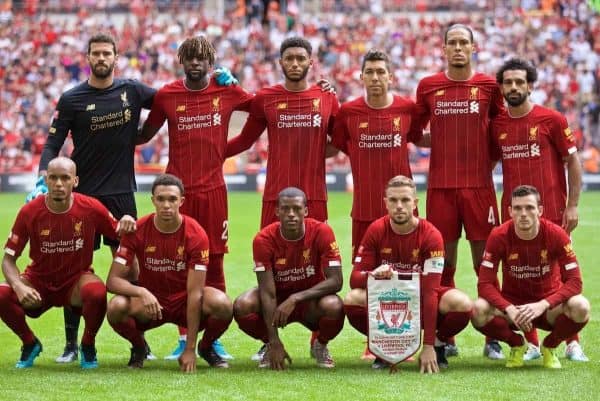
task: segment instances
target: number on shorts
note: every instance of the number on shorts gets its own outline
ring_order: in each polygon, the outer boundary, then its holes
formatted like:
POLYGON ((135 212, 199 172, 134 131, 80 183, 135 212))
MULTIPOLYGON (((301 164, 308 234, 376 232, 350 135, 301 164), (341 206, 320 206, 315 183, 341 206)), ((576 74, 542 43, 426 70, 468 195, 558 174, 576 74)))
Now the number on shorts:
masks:
POLYGON ((223 223, 223 229, 224 229, 221 236, 221 239, 226 240, 228 240, 228 220, 224 220, 223 223))
POLYGON ((495 225, 496 223, 496 219, 493 206, 490 206, 489 210, 488 219, 488 223, 492 224, 490 225, 495 225))

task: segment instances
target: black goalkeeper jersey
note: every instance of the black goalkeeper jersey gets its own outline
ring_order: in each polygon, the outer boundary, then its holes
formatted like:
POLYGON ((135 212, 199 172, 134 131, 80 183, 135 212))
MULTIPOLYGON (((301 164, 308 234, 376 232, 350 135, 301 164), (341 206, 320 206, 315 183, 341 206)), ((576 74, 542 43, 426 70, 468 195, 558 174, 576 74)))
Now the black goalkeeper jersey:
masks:
POLYGON ((151 109, 153 97, 156 91, 138 81, 129 79, 115 79, 110 87, 103 89, 92 88, 86 81, 63 93, 57 106, 46 143, 42 153, 39 169, 45 171, 50 160, 58 155, 70 131, 74 146, 71 158, 76 163, 79 180, 77 191, 88 195, 95 196, 130 193, 136 190, 134 167, 134 159, 135 139, 137 135, 141 108, 151 109))

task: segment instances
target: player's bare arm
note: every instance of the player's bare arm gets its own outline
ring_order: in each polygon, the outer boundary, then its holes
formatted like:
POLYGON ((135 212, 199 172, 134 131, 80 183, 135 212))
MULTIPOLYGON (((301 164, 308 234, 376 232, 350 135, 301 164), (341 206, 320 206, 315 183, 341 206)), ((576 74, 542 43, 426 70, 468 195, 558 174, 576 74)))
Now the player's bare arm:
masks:
POLYGON ((155 296, 149 291, 143 287, 134 285, 126 278, 129 277, 129 268, 119 262, 113 261, 107 279, 107 290, 114 294, 130 297, 135 297, 139 298, 149 319, 154 320, 162 319, 162 307, 155 296))
POLYGON ((567 204, 563 216, 562 227, 570 234, 578 225, 578 213, 577 209, 582 185, 582 169, 580 160, 577 151, 566 158, 568 187, 568 195, 567 204))
POLYGON ((25 308, 33 308, 40 304, 41 300, 42 300, 40 294, 32 287, 22 280, 19 269, 16 264, 16 260, 14 256, 7 254, 5 254, 2 261, 2 271, 7 283, 9 284, 14 291, 21 305, 25 308))
POLYGON ((198 334, 202 311, 202 304, 206 275, 206 271, 202 270, 188 270, 187 283, 187 340, 186 347, 179 359, 180 368, 182 372, 189 373, 194 373, 196 370, 196 348, 198 334))
POLYGON ((275 311, 277 307, 276 302, 276 293, 275 284, 272 272, 272 271, 257 272, 258 287, 263 317, 266 324, 267 332, 269 341, 268 346, 268 358, 271 370, 282 370, 286 369, 286 359, 291 365, 291 359, 284 347, 278 335, 278 329, 275 325, 274 318, 275 311))

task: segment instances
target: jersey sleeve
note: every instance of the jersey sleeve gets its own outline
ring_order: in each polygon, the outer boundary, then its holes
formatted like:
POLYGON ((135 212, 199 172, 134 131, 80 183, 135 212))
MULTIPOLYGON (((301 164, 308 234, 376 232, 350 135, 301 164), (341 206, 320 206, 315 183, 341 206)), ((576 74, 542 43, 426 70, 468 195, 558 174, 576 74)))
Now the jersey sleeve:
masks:
POLYGON ((376 226, 372 223, 365 233, 354 261, 354 264, 350 279, 350 285, 351 289, 358 288, 366 289, 367 285, 367 272, 375 269, 377 263, 379 251, 379 242, 378 237, 376 234, 376 226))
POLYGON ((346 113, 344 109, 341 109, 334 120, 333 129, 331 135, 331 144, 338 149, 347 154, 349 153, 348 146, 350 139, 350 135, 348 130, 347 123, 346 113))
POLYGON ((188 270, 206 271, 209 263, 209 239, 204 229, 197 223, 191 219, 186 220, 187 266, 188 270))
POLYGON ((273 255, 272 248, 267 239, 265 235, 261 231, 255 238, 253 242, 253 255, 254 265, 253 272, 262 272, 273 269, 273 255))
POLYGON ((337 243, 333 231, 329 225, 322 223, 319 227, 318 245, 320 253, 320 264, 323 271, 327 270, 329 268, 341 268, 341 257, 338 244, 337 243))
POLYGON ((165 97, 166 95, 163 89, 162 89, 157 92, 151 105, 151 110, 146 121, 150 126, 160 128, 164 123, 167 118, 165 107, 165 97))
POLYGON ((267 126, 267 121, 264 112, 264 105, 263 98, 257 95, 251 103, 249 115, 240 134, 234 138, 228 141, 225 156, 227 158, 238 154, 248 149, 260 136, 264 131, 267 126))
POLYGON ((563 158, 565 158, 574 153, 577 152, 576 142, 571 130, 566 119, 563 115, 556 114, 552 120, 551 129, 551 140, 554 144, 563 158))
POLYGON ((148 86, 138 81, 134 81, 136 90, 140 98, 142 107, 145 109, 151 109, 153 102, 154 97, 157 92, 155 89, 148 86))
POLYGON ((29 239, 29 230, 26 223, 31 219, 27 215, 25 208, 21 208, 10 232, 5 247, 5 253, 14 257, 17 258, 21 255, 29 239))
POLYGON ((582 280, 578 262, 572 247, 571 241, 568 235, 557 226, 552 237, 556 238, 552 247, 554 253, 553 257, 556 258, 559 264, 561 273, 561 280, 563 284, 558 291, 546 298, 550 305, 550 309, 558 305, 565 302, 570 298, 576 295, 581 294, 582 290, 582 280))
MULTIPOLYGON (((115 254, 114 261, 116 263, 118 263, 126 267, 131 267, 135 258, 139 246, 144 246, 138 239, 136 233, 131 233, 123 236, 120 241, 120 244, 115 254)), ((140 260, 140 264, 144 262, 140 260)))
POLYGON ((504 99, 499 86, 496 84, 492 86, 491 100, 489 110, 489 118, 492 119, 502 113, 505 109, 504 104, 504 99))
POLYGON ((430 345, 434 345, 436 332, 436 326, 438 310, 438 300, 437 291, 440 286, 442 272, 444 265, 444 245, 442 237, 440 233, 432 227, 422 245, 421 251, 424 259, 423 265, 422 284, 422 300, 424 344, 430 345))
POLYGON ((501 149, 497 139, 496 133, 499 126, 499 117, 496 117, 491 121, 490 126, 489 148, 490 152, 490 158, 493 162, 497 162, 501 159, 502 155, 501 149))
POLYGON ((417 144, 423 137, 423 128, 422 124, 419 120, 419 117, 416 104, 409 100, 410 106, 410 110, 409 114, 410 118, 410 126, 409 131, 407 135, 407 141, 417 144))
POLYGON ((232 86, 233 95, 236 100, 235 107, 234 105, 234 110, 241 111, 250 112, 251 110, 252 102, 255 96, 245 91, 244 89, 237 85, 232 86))
POLYGON ((500 261, 504 259, 506 251, 504 245, 501 240, 501 235, 499 235, 493 230, 488 239, 479 271, 477 288, 479 297, 483 298, 496 308, 504 312, 507 307, 511 305, 502 295, 499 288, 498 279, 498 272, 500 261))
POLYGON ((43 171, 47 170, 48 163, 54 158, 57 157, 72 126, 75 116, 75 112, 74 108, 70 103, 67 97, 63 94, 60 98, 53 116, 53 119, 49 129, 48 136, 42 152, 39 166, 39 170, 43 171))
POLYGON ((90 199, 94 203, 92 203, 94 212, 96 216, 95 221, 96 227, 96 231, 101 234, 105 236, 114 240, 118 239, 118 234, 117 236, 116 230, 118 222, 110 212, 103 204, 98 201, 94 199, 90 199))

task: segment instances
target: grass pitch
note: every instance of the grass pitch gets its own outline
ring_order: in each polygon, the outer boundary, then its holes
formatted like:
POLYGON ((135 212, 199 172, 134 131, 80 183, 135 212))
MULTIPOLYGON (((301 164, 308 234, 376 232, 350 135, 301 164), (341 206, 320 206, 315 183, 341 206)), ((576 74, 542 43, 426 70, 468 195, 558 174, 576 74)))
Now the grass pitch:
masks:
MULTIPOLYGON (((191 399, 198 400, 379 400, 598 400, 596 386, 600 381, 600 326, 592 313, 592 320, 581 334, 583 345, 592 362, 575 364, 562 358, 564 346, 559 347, 563 369, 558 371, 543 370, 540 361, 529 362, 523 369, 507 370, 502 363, 482 358, 483 337, 470 326, 456 338, 461 356, 450 359, 450 368, 439 375, 426 376, 418 374, 415 362, 401 364, 399 373, 390 376, 386 371, 372 371, 369 363, 358 359, 364 348, 363 338, 347 323, 341 334, 330 343, 330 349, 338 367, 330 371, 317 368, 308 355, 309 332, 297 324, 283 330, 282 338, 294 363, 287 372, 260 371, 249 357, 259 349, 259 343, 243 334, 234 322, 222 339, 228 351, 235 356, 230 370, 209 369, 200 358, 196 375, 184 375, 179 372, 176 363, 161 360, 176 345, 177 330, 172 324, 147 332, 147 338, 159 360, 147 362, 142 371, 130 371, 126 366, 129 356, 129 344, 115 333, 106 322, 100 330, 97 343, 100 368, 94 371, 82 371, 78 364, 62 365, 54 363, 54 358, 63 351, 64 337, 61 310, 55 308, 38 319, 28 321, 45 347, 32 369, 18 370, 13 367, 19 355, 20 341, 4 324, 0 323, 0 400, 169 400, 191 399)), ((257 283, 252 268, 251 241, 258 228, 260 213, 260 196, 255 193, 231 193, 229 197, 230 225, 230 252, 224 261, 229 295, 234 297, 257 283)), ((584 293, 591 301, 593 308, 600 303, 600 282, 594 260, 600 243, 600 193, 583 193, 580 208, 580 224, 573 234, 574 244, 584 275, 584 293)), ((342 251, 345 280, 351 271, 350 254, 350 193, 331 193, 329 205, 330 221, 342 251)), ((5 239, 24 198, 24 194, 0 194, 0 233, 5 239)), ((461 241, 457 277, 458 286, 474 297, 476 293, 474 276, 466 241, 461 241)), ((109 249, 105 248, 95 254, 94 267, 101 277, 105 277, 111 261, 109 249)), ((137 196, 140 216, 153 210, 147 193, 142 193, 137 196)), ((28 258, 22 255, 19 266, 23 271, 28 258)), ((349 286, 345 282, 344 295, 349 286)))

